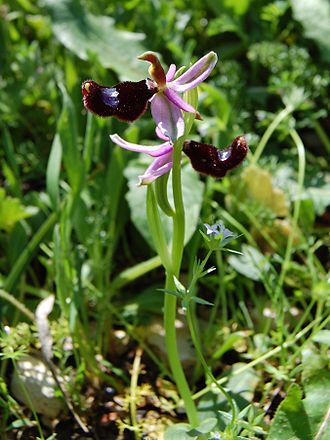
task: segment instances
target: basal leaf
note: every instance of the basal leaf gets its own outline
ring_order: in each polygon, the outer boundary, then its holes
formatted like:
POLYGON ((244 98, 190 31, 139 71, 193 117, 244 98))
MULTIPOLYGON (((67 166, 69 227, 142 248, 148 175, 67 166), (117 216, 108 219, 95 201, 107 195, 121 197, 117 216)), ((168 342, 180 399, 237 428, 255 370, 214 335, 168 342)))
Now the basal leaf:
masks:
POLYGON ((51 16, 53 30, 56 37, 65 47, 76 54, 80 59, 87 60, 90 54, 95 54, 100 62, 104 67, 113 69, 118 75, 120 79, 140 80, 147 76, 147 67, 145 63, 139 62, 136 58, 146 50, 141 42, 144 40, 144 34, 124 31, 116 29, 114 25, 114 21, 111 17, 103 16, 95 16, 84 9, 80 1, 76 0, 43 0, 51 16))

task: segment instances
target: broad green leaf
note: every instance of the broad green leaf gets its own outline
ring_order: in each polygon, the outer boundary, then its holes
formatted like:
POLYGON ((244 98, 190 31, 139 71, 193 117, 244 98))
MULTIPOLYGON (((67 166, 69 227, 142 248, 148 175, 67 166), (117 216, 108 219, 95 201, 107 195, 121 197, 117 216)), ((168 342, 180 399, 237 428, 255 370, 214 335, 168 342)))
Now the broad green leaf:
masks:
POLYGON ((2 188, 0 188, 0 229, 7 231, 10 231, 15 224, 17 222, 23 219, 28 217, 32 214, 25 206, 21 204, 20 200, 17 198, 13 198, 9 196, 6 196, 5 190, 2 188))
POLYGON ((190 425, 189 425, 185 423, 180 423, 171 426, 167 429, 164 435, 164 440, 192 440, 197 438, 197 436, 192 436, 188 433, 191 429, 190 425))
MULTIPOLYGON (((147 220, 146 211, 146 187, 137 187, 138 175, 143 174, 150 161, 141 155, 140 158, 130 162, 124 173, 128 181, 129 190, 126 197, 131 211, 131 217, 133 222, 138 230, 152 248, 154 247, 147 220)), ((184 201, 186 222, 185 239, 185 243, 187 243, 195 231, 199 220, 199 215, 203 198, 204 185, 200 180, 198 174, 188 166, 183 168, 182 172, 183 194, 184 201)), ((171 219, 162 212, 160 212, 162 222, 167 242, 171 242, 172 232, 171 219)), ((171 184, 171 177, 169 180, 169 200, 173 207, 171 184)))
POLYGON ((291 386, 285 398, 279 407, 275 415, 267 440, 326 440, 330 438, 330 371, 326 368, 321 368, 313 376, 309 370, 307 376, 303 373, 303 385, 305 396, 302 400, 302 392, 299 386, 295 384, 291 386))
POLYGON ((330 439, 330 372, 326 367, 314 375, 303 381, 303 386, 306 398, 303 401, 304 407, 308 417, 313 439, 324 440, 330 439))
POLYGON ((217 419, 215 417, 211 417, 202 421, 199 426, 193 429, 191 429, 189 433, 191 437, 196 433, 196 435, 204 435, 208 434, 216 427, 217 423, 217 419))
POLYGON ((51 16, 53 30, 56 37, 65 47, 76 54, 81 59, 88 60, 91 53, 96 55, 99 61, 104 67, 113 69, 118 75, 120 79, 141 80, 147 76, 147 65, 135 58, 147 50, 141 43, 144 39, 144 34, 140 34, 119 30, 114 25, 114 21, 111 17, 103 16, 95 16, 84 9, 80 1, 76 0, 43 0, 51 16))
POLYGON ((306 37, 312 39, 319 47, 325 60, 330 61, 330 41, 329 37, 330 21, 330 4, 329 0, 291 0, 291 4, 294 18, 302 24, 306 37))
POLYGON ((234 255, 229 256, 228 259, 229 264, 238 272, 246 277, 256 281, 262 279, 265 272, 269 271, 270 265, 266 257, 255 248, 251 246, 247 245, 242 245, 242 251, 243 255, 238 256, 234 255))
POLYGON ((280 405, 277 411, 269 432, 267 440, 312 440, 310 424, 302 402, 302 392, 299 386, 293 383, 288 391, 287 395, 280 405))

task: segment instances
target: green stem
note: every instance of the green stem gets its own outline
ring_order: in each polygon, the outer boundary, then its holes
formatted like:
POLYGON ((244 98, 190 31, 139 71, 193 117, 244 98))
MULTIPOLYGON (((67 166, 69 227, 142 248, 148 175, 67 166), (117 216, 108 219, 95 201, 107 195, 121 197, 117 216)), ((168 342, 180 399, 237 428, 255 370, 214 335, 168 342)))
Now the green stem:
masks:
POLYGON ((190 332, 195 349, 200 362, 203 367, 205 373, 216 386, 225 397, 230 405, 232 412, 232 416, 231 423, 234 424, 237 416, 236 408, 233 400, 229 393, 222 387, 212 373, 203 355, 197 335, 195 330, 194 319, 193 314, 191 310, 191 306, 189 303, 187 310, 187 320, 190 332))
POLYGON ((15 307, 24 315, 30 320, 34 323, 34 315, 24 304, 17 300, 14 296, 7 292, 1 289, 0 290, 0 298, 4 299, 15 307))
MULTIPOLYGON (((244 365, 236 370, 232 371, 231 375, 223 377, 217 381, 219 385, 226 383, 229 379, 229 378, 238 376, 253 367, 263 362, 283 350, 283 348, 288 348, 291 346, 296 344, 298 340, 299 340, 308 333, 314 328, 314 334, 321 329, 325 328, 328 324, 330 320, 330 315, 328 315, 321 324, 320 324, 317 329, 316 324, 320 322, 322 318, 315 319, 310 323, 303 329, 293 337, 292 337, 281 345, 276 346, 275 348, 265 353, 256 359, 244 365)), ((208 386, 198 392, 194 394, 194 399, 200 398, 208 392, 209 392, 211 388, 209 384, 208 386)))
MULTIPOLYGON (((162 227, 161 221, 154 190, 152 185, 149 184, 147 194, 147 214, 150 228, 157 251, 161 259, 166 271, 166 290, 175 290, 174 275, 178 278, 180 270, 183 248, 184 226, 184 213, 182 197, 174 197, 175 203, 175 208, 178 210, 173 218, 173 228, 176 233, 173 233, 172 260, 168 250, 162 227), (176 204, 181 201, 181 208, 176 204), (177 212, 180 213, 178 217, 177 212)), ((168 357, 171 370, 181 396, 184 402, 188 418, 192 426, 198 426, 199 423, 197 411, 186 379, 183 370, 178 352, 175 323, 176 313, 176 297, 165 293, 164 316, 165 338, 168 357)), ((176 176, 176 184, 180 185, 179 190, 181 193, 181 180, 179 175, 179 180, 176 176)))
MULTIPOLYGON (((173 295, 165 293, 164 316, 165 338, 168 357, 172 373, 180 394, 184 402, 185 407, 190 424, 194 427, 198 426, 199 422, 198 413, 189 388, 181 363, 178 351, 175 325, 177 298, 173 295)), ((174 144, 172 178, 173 196, 175 211, 173 218, 172 262, 172 274, 167 272, 166 281, 166 290, 175 290, 174 276, 178 278, 180 273, 181 263, 184 245, 185 221, 184 206, 183 202, 181 176, 181 155, 183 140, 182 138, 174 144)))
MULTIPOLYGON (((199 420, 197 410, 194 402, 183 370, 178 352, 175 323, 176 313, 176 297, 173 295, 165 294, 164 313, 164 321, 166 345, 167 353, 170 366, 172 373, 180 394, 184 402, 184 406, 187 413, 188 419, 193 428, 199 425, 199 420)), ((167 275, 165 289, 171 290, 175 290, 176 288, 174 281, 173 276, 167 275)))
POLYGON ((257 147, 251 160, 251 165, 255 165, 258 161, 262 154, 264 149, 270 138, 275 130, 279 125, 294 109, 293 105, 288 105, 273 119, 272 123, 268 126, 257 147))
POLYGON ((147 189, 147 216, 149 224, 150 229, 157 252, 161 259, 163 265, 168 273, 173 273, 172 267, 171 260, 163 230, 156 198, 154 189, 152 185, 149 185, 147 189))
MULTIPOLYGON (((285 277, 289 267, 293 248, 293 244, 297 229, 301 202, 301 195, 303 190, 305 173, 305 149, 303 143, 296 130, 293 129, 289 132, 296 145, 298 154, 298 178, 297 182, 298 186, 296 197, 294 204, 294 210, 292 220, 292 229, 288 239, 284 258, 275 293, 275 300, 281 297, 278 326, 283 329, 284 325, 284 294, 282 291, 285 277), (282 295, 280 297, 281 291, 282 295)), ((279 334, 284 335, 283 330, 279 334)))

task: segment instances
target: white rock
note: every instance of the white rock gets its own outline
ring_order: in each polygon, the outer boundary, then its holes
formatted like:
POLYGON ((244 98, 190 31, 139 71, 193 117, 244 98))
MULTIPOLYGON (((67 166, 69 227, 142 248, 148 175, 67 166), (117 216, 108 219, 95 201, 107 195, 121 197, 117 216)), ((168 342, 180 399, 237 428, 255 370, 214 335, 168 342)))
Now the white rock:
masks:
POLYGON ((17 367, 14 371, 11 382, 11 390, 15 398, 23 403, 28 407, 45 416, 52 419, 56 417, 64 406, 64 402, 55 395, 56 384, 51 372, 43 361, 36 357, 27 355, 16 362, 17 367))

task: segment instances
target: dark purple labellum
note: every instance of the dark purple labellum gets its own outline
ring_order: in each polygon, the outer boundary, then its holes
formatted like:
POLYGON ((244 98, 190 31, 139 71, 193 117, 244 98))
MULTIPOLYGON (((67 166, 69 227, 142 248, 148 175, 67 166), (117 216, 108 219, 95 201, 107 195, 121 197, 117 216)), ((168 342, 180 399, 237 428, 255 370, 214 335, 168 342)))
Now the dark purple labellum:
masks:
POLYGON ((225 176, 228 171, 234 168, 242 162, 246 156, 248 151, 248 146, 244 136, 238 136, 233 141, 229 147, 221 150, 210 144, 205 144, 193 141, 184 141, 183 152, 188 156, 194 169, 202 174, 211 176, 217 178, 221 178, 225 176))
POLYGON ((83 102, 86 109, 94 113, 99 116, 106 117, 113 116, 125 122, 131 122, 143 115, 147 108, 148 100, 158 91, 152 80, 146 79, 138 82, 132 82, 128 81, 120 83, 111 87, 102 86, 91 80, 83 81, 82 86, 83 102))

